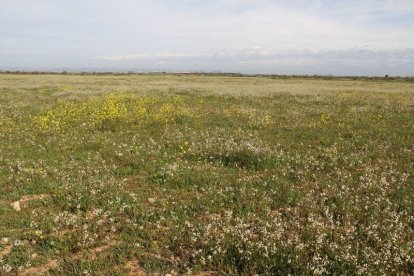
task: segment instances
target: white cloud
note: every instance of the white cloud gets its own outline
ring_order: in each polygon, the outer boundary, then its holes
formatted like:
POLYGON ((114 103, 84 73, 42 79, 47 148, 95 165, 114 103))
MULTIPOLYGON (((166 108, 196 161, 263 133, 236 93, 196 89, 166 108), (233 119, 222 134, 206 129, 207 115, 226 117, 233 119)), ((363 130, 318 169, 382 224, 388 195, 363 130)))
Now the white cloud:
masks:
POLYGON ((361 48, 305 50, 301 49, 278 50, 255 47, 253 48, 232 48, 199 52, 158 52, 137 54, 95 57, 94 59, 100 62, 102 66, 110 64, 121 67, 140 68, 147 68, 153 70, 182 71, 217 71, 217 70, 248 73, 311 74, 368 75, 383 75, 387 74, 402 75, 409 75, 409 68, 414 68, 414 48, 374 49, 365 47, 361 48))
POLYGON ((342 59, 346 60, 350 59, 373 59, 378 58, 397 59, 410 61, 414 61, 414 48, 373 49, 365 47, 361 48, 335 49, 309 50, 294 49, 284 50, 279 50, 265 49, 260 47, 246 48, 234 48, 223 49, 216 51, 212 50, 203 52, 160 52, 122 55, 93 57, 93 59, 108 61, 148 60, 156 59, 159 60, 176 60, 213 58, 217 59, 240 60, 269 60, 269 58, 277 58, 282 59, 296 57, 294 58, 331 59, 342 59))
MULTIPOLYGON (((369 59, 384 58, 384 54, 379 54, 379 48, 389 52, 414 47, 414 1, 410 0, 320 0, 316 1, 300 0, 285 1, 279 0, 135 0, 76 0, 70 1, 38 0, 34 6, 31 0, 0 1, 0 64, 12 66, 54 66, 59 65, 73 67, 81 63, 93 66, 128 64, 132 66, 146 66, 146 62, 155 61, 159 64, 179 64, 186 62, 194 68, 205 68, 210 59, 220 61, 216 66, 237 62, 242 70, 249 70, 252 64, 276 63, 297 64, 325 64, 328 56, 331 63, 343 61, 335 55, 343 56, 349 48, 348 59, 358 60, 363 54, 363 46, 368 45, 373 56, 369 59), (308 49, 325 53, 318 56, 308 49)), ((411 57, 404 56, 397 59, 406 65, 411 57)))

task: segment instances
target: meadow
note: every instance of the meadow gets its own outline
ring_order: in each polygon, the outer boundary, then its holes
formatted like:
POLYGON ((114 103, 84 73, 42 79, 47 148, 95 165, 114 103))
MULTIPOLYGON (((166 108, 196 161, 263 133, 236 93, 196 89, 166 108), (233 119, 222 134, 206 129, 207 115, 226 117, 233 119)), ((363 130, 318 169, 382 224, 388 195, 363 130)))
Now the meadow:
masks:
POLYGON ((340 79, 319 79, 175 75, 85 76, 0 74, 0 275, 12 274, 27 275, 45 274, 58 275, 179 275, 247 275, 406 274, 414 274, 414 82, 398 80, 340 79))

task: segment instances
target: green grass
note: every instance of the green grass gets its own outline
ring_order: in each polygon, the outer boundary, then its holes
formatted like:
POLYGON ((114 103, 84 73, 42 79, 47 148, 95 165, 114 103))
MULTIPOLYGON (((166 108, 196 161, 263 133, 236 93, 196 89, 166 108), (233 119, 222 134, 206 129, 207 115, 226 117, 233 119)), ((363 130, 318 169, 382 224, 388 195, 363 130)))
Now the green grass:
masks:
POLYGON ((406 81, 331 79, 276 79, 257 77, 150 75, 124 76, 0 75, 0 273, 99 274, 136 274, 140 272, 208 274, 414 274, 414 83, 406 81), (21 211, 16 211, 11 204, 19 200, 21 211))

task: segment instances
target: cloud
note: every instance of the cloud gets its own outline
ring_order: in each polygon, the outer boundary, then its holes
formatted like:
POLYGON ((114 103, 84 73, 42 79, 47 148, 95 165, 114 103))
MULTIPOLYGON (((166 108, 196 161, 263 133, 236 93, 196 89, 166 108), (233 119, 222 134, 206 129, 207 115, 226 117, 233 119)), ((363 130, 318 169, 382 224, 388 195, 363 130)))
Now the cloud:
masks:
POLYGON ((232 48, 200 52, 163 52, 105 56, 92 57, 93 59, 112 62, 113 61, 153 60, 198 60, 209 59, 236 61, 262 61, 292 59, 292 58, 301 59, 341 60, 348 60, 353 59, 358 60, 381 59, 407 61, 414 60, 414 48, 373 49, 367 48, 332 49, 312 50, 304 50, 298 49, 280 50, 264 49, 260 47, 246 48, 238 48, 234 47, 232 48))
POLYGON ((341 49, 320 49, 316 50, 304 49, 291 49, 287 50, 267 49, 259 47, 251 48, 232 48, 199 52, 160 52, 96 57, 92 58, 100 62, 102 66, 110 64, 122 67, 149 68, 153 70, 163 69, 169 71, 228 71, 246 73, 312 74, 359 75, 383 75, 387 74, 400 75, 409 75, 409 68, 414 68, 414 48, 375 49, 366 47, 341 49))
MULTIPOLYGON (((410 0, 351 0, 347 1, 333 0, 319 0, 315 1, 301 0, 284 1, 280 0, 213 0, 209 1, 193 0, 78 0, 68 1, 40 0, 33 6, 30 0, 0 1, 0 65, 5 66, 78 67, 80 63, 92 66, 115 66, 124 65, 149 68, 154 61, 160 66, 184 66, 189 69, 210 68, 217 65, 216 70, 244 70, 271 70, 275 64, 297 65, 298 71, 305 65, 310 70, 318 70, 318 65, 334 64, 338 66, 360 60, 370 64, 382 64, 386 60, 396 65, 407 66, 413 57, 406 54, 407 49, 414 46, 414 2, 410 0)), ((404 74, 412 72, 414 68, 401 67, 404 74)))

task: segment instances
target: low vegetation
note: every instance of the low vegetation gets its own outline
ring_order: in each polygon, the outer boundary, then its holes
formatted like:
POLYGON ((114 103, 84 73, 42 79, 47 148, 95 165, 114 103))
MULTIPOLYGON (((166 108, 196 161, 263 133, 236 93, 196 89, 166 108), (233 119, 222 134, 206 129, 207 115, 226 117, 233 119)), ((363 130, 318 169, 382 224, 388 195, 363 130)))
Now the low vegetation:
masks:
POLYGON ((277 79, 250 77, 165 75, 119 76, 0 75, 0 274, 133 274, 151 272, 163 274, 230 274, 414 274, 414 83, 407 81, 365 80, 277 79))

